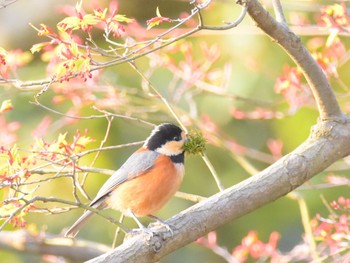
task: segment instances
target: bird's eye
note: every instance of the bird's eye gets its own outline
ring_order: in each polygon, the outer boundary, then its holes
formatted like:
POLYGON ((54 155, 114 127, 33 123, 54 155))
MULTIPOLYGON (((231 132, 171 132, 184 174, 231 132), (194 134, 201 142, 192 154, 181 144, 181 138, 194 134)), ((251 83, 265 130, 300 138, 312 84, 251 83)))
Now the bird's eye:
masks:
POLYGON ((176 136, 172 139, 176 141, 181 141, 182 139, 182 137, 180 136, 176 136))

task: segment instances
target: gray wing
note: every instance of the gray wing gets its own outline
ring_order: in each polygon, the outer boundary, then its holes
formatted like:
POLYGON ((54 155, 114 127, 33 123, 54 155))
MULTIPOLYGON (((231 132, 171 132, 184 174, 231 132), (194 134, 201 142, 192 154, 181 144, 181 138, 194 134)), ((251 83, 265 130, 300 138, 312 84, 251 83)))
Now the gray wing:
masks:
POLYGON ((143 152, 136 152, 131 155, 126 161, 104 184, 100 189, 93 201, 89 204, 92 206, 103 201, 100 199, 104 197, 108 194, 119 185, 124 182, 133 178, 152 167, 156 159, 159 155, 159 153, 152 151, 145 151, 143 152))

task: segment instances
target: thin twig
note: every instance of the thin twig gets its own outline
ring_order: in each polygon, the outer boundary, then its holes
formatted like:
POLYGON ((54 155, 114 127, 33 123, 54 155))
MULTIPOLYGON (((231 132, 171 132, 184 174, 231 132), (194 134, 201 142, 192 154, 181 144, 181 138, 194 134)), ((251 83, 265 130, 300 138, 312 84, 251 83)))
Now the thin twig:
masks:
MULTIPOLYGON (((0 188, 9 187, 13 187, 14 185, 18 186, 31 185, 40 184, 44 182, 50 181, 56 179, 67 177, 71 177, 72 176, 71 172, 64 174, 62 174, 47 178, 28 182, 13 183, 5 182, 0 183, 0 188)), ((44 174, 57 173, 57 171, 55 170, 48 170, 47 172, 43 170, 42 170, 37 174, 44 174)), ((31 173, 34 174, 36 173, 35 171, 31 173)))
POLYGON ((257 174, 259 171, 243 156, 236 154, 231 154, 232 158, 247 172, 251 175, 257 174))
POLYGON ((321 200, 324 205, 332 217, 335 218, 337 217, 337 215, 333 210, 325 198, 323 194, 321 194, 320 197, 321 200))
POLYGON ((200 27, 201 29, 210 30, 228 30, 238 26, 243 20, 245 17, 247 13, 247 7, 246 5, 242 5, 242 9, 240 14, 238 18, 235 21, 231 22, 223 22, 227 25, 219 26, 212 26, 204 25, 203 19, 201 15, 199 16, 200 18, 200 27))
POLYGON ((149 80, 138 68, 134 62, 129 62, 129 65, 141 76, 142 80, 146 82, 148 87, 150 87, 152 90, 158 97, 166 106, 172 115, 181 127, 187 134, 189 132, 175 112, 172 107, 162 94, 157 90, 149 80))
MULTIPOLYGON (((116 229, 112 245, 113 250, 116 247, 117 239, 121 229, 118 225, 118 227, 116 229)), ((119 219, 119 223, 122 224, 124 220, 125 216, 122 212, 119 219)))
POLYGON ((20 199, 25 203, 19 207, 11 213, 11 214, 0 227, 0 233, 6 225, 19 213, 26 207, 31 204, 40 201, 45 203, 49 202, 54 203, 60 203, 70 205, 74 207, 80 207, 86 210, 89 210, 101 216, 109 221, 114 224, 119 226, 125 231, 129 231, 129 229, 122 225, 116 220, 101 213, 101 210, 94 208, 88 205, 83 204, 79 202, 75 202, 63 199, 52 197, 48 197, 36 196, 28 200, 23 198, 20 199))
POLYGON ((301 195, 296 192, 292 192, 288 194, 289 197, 297 201, 298 203, 301 215, 302 223, 304 228, 306 240, 310 248, 313 260, 317 260, 319 257, 318 252, 317 254, 316 242, 314 238, 312 228, 310 224, 310 218, 305 200, 304 199, 301 195))
POLYGON ((272 3, 274 10, 277 22, 278 22, 282 24, 287 25, 287 23, 284 14, 282 5, 280 1, 281 0, 272 0, 272 3))
MULTIPOLYGON (((116 171, 108 169, 100 168, 85 166, 81 166, 80 165, 79 170, 83 172, 96 173, 108 175, 111 175, 116 171)), ((57 169, 52 169, 54 170, 48 169, 37 169, 35 168, 31 170, 31 173, 36 174, 48 174, 57 173, 57 169)), ((67 175, 71 175, 72 173, 72 171, 71 170, 65 171, 67 170, 62 170, 59 174, 66 173, 67 175)), ((56 177, 55 178, 51 178, 51 179, 55 179, 56 177)))
MULTIPOLYGON (((132 56, 135 54, 139 53, 143 56, 153 52, 171 44, 192 34, 200 30, 199 26, 189 31, 184 33, 179 36, 175 37, 165 40, 163 40, 163 36, 164 37, 180 27, 180 26, 184 24, 194 17, 195 15, 200 13, 200 11, 206 8, 211 4, 212 0, 206 0, 208 1, 201 3, 203 4, 197 5, 193 1, 194 7, 191 11, 191 14, 187 17, 181 20, 177 20, 179 23, 172 27, 166 30, 150 41, 146 44, 142 45, 139 49, 134 50, 129 53, 118 57, 115 61, 109 61, 107 65, 112 62, 113 64, 121 59, 123 62, 121 63, 131 62, 138 58, 138 56, 132 56), (158 42, 164 43, 150 50, 146 49, 158 42), (143 50, 147 50, 142 53, 143 50)), ((108 34, 106 34, 105 37, 108 39, 108 34)))
POLYGON ((73 162, 73 166, 72 177, 71 177, 73 184, 73 195, 76 201, 79 202, 80 202, 80 199, 77 193, 77 189, 78 189, 82 192, 84 192, 80 185, 77 181, 76 170, 76 162, 73 162))
POLYGON ((97 111, 101 112, 101 113, 105 114, 106 117, 113 117, 122 118, 139 122, 150 126, 154 127, 157 126, 153 123, 137 118, 124 115, 117 114, 108 112, 109 111, 99 109, 98 107, 94 106, 92 108, 97 111))
MULTIPOLYGON (((99 148, 102 148, 106 142, 108 138, 111 127, 112 122, 114 117, 110 117, 107 115, 106 114, 107 124, 107 128, 105 134, 105 135, 99 146, 99 148)), ((100 154, 100 151, 97 151, 94 157, 94 158, 90 164, 90 166, 94 166, 100 154)), ((79 182, 78 181, 79 185, 84 186, 86 180, 88 175, 88 172, 85 172, 82 179, 81 183, 79 182)), ((82 192, 87 196, 87 195, 85 191, 82 192)), ((82 188, 83 190, 83 187, 82 188)))
POLYGON ((214 167, 210 161, 205 153, 204 152, 201 156, 203 160, 207 166, 213 177, 220 191, 223 191, 225 188, 218 175, 214 167))
POLYGON ((85 151, 80 153, 76 154, 77 157, 81 157, 95 152, 102 151, 106 151, 111 150, 118 149, 126 147, 136 146, 140 145, 144 143, 144 139, 143 141, 138 141, 129 143, 121 144, 122 145, 107 146, 105 147, 88 150, 85 151))
POLYGON ((99 118, 114 117, 130 120, 135 121, 146 124, 151 126, 155 126, 154 124, 144 120, 137 118, 119 114, 111 113, 108 112, 100 109, 95 106, 91 107, 95 110, 103 113, 103 115, 99 115, 81 116, 77 116, 71 115, 57 111, 44 105, 38 101, 37 97, 35 96, 33 104, 41 107, 46 110, 51 112, 68 118, 82 120, 87 120, 99 118))
POLYGON ((206 199, 206 198, 201 196, 187 193, 178 191, 177 193, 176 191, 175 197, 186 200, 190 201, 194 203, 197 203, 202 201, 206 199))
POLYGON ((55 81, 56 77, 51 77, 50 81, 46 84, 44 86, 35 96, 36 99, 38 99, 42 94, 46 92, 54 81, 55 81))

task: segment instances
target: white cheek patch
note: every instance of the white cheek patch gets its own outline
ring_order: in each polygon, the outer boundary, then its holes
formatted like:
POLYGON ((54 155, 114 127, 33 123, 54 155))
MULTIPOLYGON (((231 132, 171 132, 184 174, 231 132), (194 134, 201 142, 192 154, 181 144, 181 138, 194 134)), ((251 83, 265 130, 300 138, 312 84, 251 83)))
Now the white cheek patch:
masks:
POLYGON ((168 156, 177 155, 182 153, 183 152, 182 148, 183 144, 183 141, 178 141, 180 142, 175 141, 171 141, 160 147, 156 149, 157 152, 168 156))

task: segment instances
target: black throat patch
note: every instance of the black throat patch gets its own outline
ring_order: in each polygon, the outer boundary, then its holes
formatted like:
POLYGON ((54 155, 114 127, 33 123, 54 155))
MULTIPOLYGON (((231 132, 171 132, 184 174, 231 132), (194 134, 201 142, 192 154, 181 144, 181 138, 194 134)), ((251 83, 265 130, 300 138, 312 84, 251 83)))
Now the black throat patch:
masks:
POLYGON ((184 163, 184 153, 181 153, 181 154, 169 156, 174 163, 184 163))

